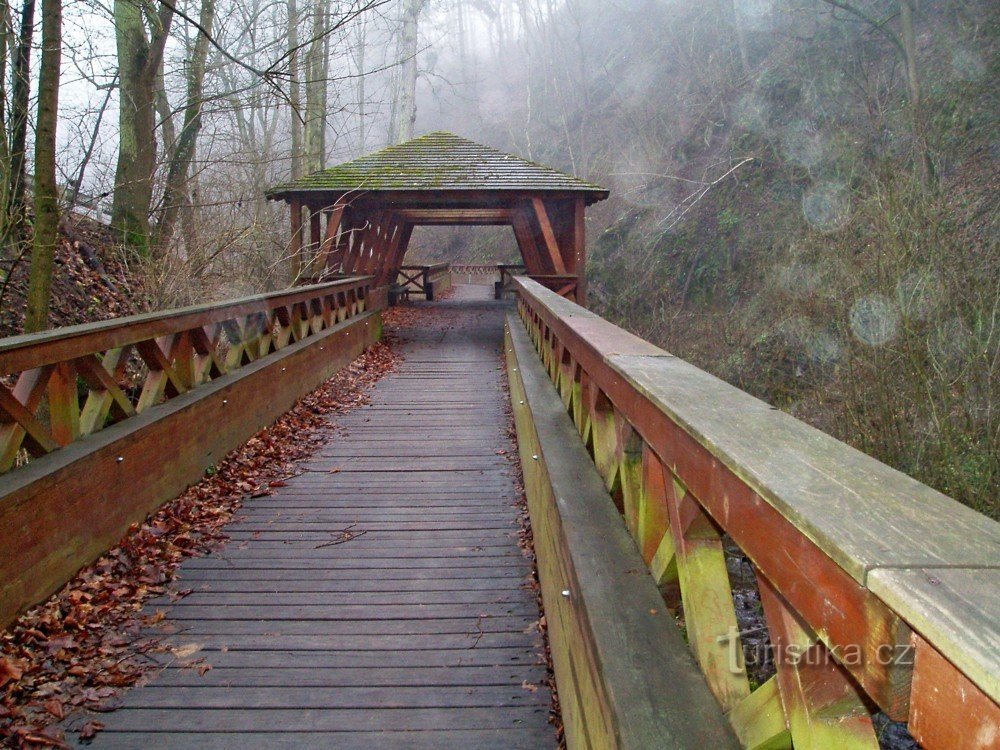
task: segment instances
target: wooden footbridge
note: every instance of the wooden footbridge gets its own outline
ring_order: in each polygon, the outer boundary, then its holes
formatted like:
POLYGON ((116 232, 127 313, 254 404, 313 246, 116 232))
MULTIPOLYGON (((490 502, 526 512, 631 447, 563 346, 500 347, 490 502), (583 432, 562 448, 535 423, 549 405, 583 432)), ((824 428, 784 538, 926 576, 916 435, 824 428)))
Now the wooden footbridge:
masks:
POLYGON ((272 496, 247 500, 219 553, 185 562, 179 575, 193 593, 176 602, 152 602, 148 614, 162 613, 167 643, 212 665, 207 673, 167 663, 146 685, 124 693, 94 747, 554 748, 539 616, 544 615, 567 744, 572 748, 877 748, 883 717, 901 722, 924 748, 1000 748, 1000 525, 631 335, 576 304, 583 293, 583 207, 600 189, 440 134, 310 178, 314 193, 296 184, 273 193, 292 202, 293 232, 313 223, 311 255, 300 242, 301 268, 334 280, 255 297, 0 340, 0 626, 49 595, 120 539, 128 529, 379 339, 385 310, 413 227, 421 222, 512 224, 528 271, 506 280, 517 300, 494 300, 488 286, 460 286, 452 297, 419 303, 423 311, 401 334, 403 363, 373 389, 370 404, 337 418, 341 431, 272 496), (508 409, 513 413, 544 610, 539 611, 522 542, 518 466, 510 460, 508 409), (385 184, 388 163, 435 184, 385 184), (429 149, 436 168, 417 173, 408 159, 429 149), (734 568, 750 566, 749 588, 734 568), (319 220, 301 221, 305 204, 319 220))

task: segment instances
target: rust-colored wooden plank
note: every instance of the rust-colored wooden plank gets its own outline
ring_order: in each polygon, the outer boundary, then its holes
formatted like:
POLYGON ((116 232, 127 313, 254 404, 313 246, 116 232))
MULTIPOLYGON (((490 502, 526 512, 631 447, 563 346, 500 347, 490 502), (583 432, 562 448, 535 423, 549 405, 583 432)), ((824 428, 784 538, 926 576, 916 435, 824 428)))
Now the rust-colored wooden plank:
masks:
POLYGON ((407 244, 413 230, 413 225, 400 218, 400 222, 385 252, 385 256, 375 282, 379 286, 391 283, 394 279, 402 261, 401 252, 405 252, 404 239, 407 244))
POLYGON ((38 427, 31 441, 36 455, 46 452, 46 439, 56 445, 46 429, 40 425, 34 417, 43 397, 54 366, 46 365, 21 373, 11 392, 0 384, 0 397, 3 401, 0 405, 0 472, 6 472, 13 464, 21 447, 26 434, 24 426, 10 413, 3 407, 3 403, 9 404, 24 418, 30 418, 38 427))
MULTIPOLYGON (((0 535, 17 554, 0 556, 0 627, 6 626, 18 612, 48 595, 119 539, 127 528, 202 476, 203 470, 292 406, 294 401, 344 366, 380 336, 380 317, 374 312, 357 317, 173 399, 159 407, 94 433, 61 449, 43 432, 34 434, 53 452, 5 476, 0 502, 0 535)), ((0 407, 9 411, 10 392, 0 388, 0 407)), ((20 421, 26 416, 22 405, 13 416, 20 421)), ((30 419, 29 435, 39 427, 30 419)))
POLYGON ((567 270, 555 236, 545 203, 541 198, 536 197, 531 200, 535 218, 539 225, 544 243, 552 268, 556 274, 566 274, 567 270))
POLYGON ((586 209, 584 198, 577 198, 574 202, 572 253, 574 257, 573 270, 577 277, 577 283, 575 294, 577 304, 583 306, 587 305, 586 236, 585 213, 586 209))
POLYGON ((550 270, 543 262, 538 248, 528 222, 525 211, 519 209, 511 211, 511 225, 519 248, 526 267, 529 273, 537 274, 544 273, 550 270))
POLYGON ((291 236, 289 246, 289 257, 293 283, 297 281, 302 271, 303 238, 302 213, 302 203, 298 200, 291 200, 290 205, 290 226, 291 236))
POLYGON ((1000 706, 919 635, 913 634, 914 670, 908 728, 913 737, 927 750, 993 750, 1000 745, 1000 706))
POLYGON ((5 387, 0 387, 0 410, 11 420, 18 425, 23 432, 23 443, 32 455, 40 456, 58 449, 60 445, 45 426, 18 400, 5 387))
POLYGON ((52 437, 61 445, 68 445, 80 436, 80 407, 75 364, 70 361, 56 364, 48 383, 48 402, 52 437))
POLYGON ((309 209, 310 226, 309 249, 309 261, 308 268, 311 269, 315 264, 318 259, 323 239, 322 222, 323 210, 311 205, 309 209))
POLYGON ((878 750, 879 746, 864 695, 849 674, 792 610, 772 585, 762 576, 758 576, 761 599, 768 625, 774 656, 780 696, 793 744, 797 748, 862 748, 878 750))
POLYGON ((407 208, 399 211, 400 218, 414 224, 437 225, 505 225, 510 223, 510 210, 503 208, 499 209, 479 208, 457 209, 407 208))
POLYGON ((345 209, 345 204, 337 204, 332 210, 327 211, 327 222, 324 236, 312 270, 314 276, 320 275, 330 264, 332 252, 337 246, 345 209))

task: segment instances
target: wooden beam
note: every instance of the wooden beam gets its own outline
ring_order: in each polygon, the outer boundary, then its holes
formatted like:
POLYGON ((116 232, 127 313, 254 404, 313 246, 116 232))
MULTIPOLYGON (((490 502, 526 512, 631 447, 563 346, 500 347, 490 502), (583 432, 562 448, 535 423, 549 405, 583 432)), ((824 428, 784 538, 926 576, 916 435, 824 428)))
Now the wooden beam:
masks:
POLYGON ((392 236, 386 251, 384 260, 380 270, 376 277, 376 286, 382 286, 393 282, 397 273, 396 269, 402 264, 402 258, 399 251, 405 235, 407 243, 410 235, 406 232, 412 233, 413 225, 399 217, 396 231, 392 236))
POLYGON ((318 209, 314 207, 310 207, 310 245, 309 250, 313 257, 313 262, 318 254, 322 241, 322 209, 318 209))
POLYGON ((402 218, 415 224, 440 225, 505 225, 510 223, 510 211, 506 209, 479 208, 461 209, 407 208, 398 212, 402 218))
POLYGON ((394 236, 399 230, 399 221, 393 213, 386 213, 383 218, 376 241, 373 246, 372 253, 366 270, 366 274, 380 277, 394 236))
POLYGON ((291 239, 289 247, 291 275, 293 283, 298 280, 301 272, 302 237, 302 205, 300 201, 293 199, 290 203, 290 219, 291 239))
POLYGON ((576 302, 582 306, 586 306, 587 286, 586 262, 585 217, 586 203, 584 198, 580 197, 574 201, 573 232, 572 252, 573 256, 573 270, 577 276, 576 302))
POLYGON ((344 273, 362 273, 367 264, 367 257, 379 218, 379 213, 364 217, 364 223, 353 232, 351 244, 344 261, 344 273))
POLYGON ((343 218, 345 206, 339 203, 331 209, 327 210, 327 222, 325 234, 319 249, 312 271, 313 275, 320 275, 326 267, 330 259, 331 253, 336 246, 339 238, 340 226, 343 218))
POLYGON ((792 609, 765 577, 758 574, 760 596, 773 650, 779 694, 794 747, 806 748, 837 747, 877 750, 879 746, 863 691, 792 609))
POLYGON ((341 217, 339 233, 327 260, 328 267, 344 273, 344 265, 355 230, 357 221, 353 211, 346 205, 341 217))
POLYGON ((524 212, 520 211, 511 211, 511 224, 526 267, 529 274, 546 274, 549 270, 542 262, 538 248, 524 212))
POLYGON ((555 274, 566 274, 566 267, 561 254, 544 201, 536 196, 532 201, 535 217, 540 227, 545 249, 546 249, 555 274))
POLYGON ((396 247, 391 259, 391 263, 387 266, 388 276, 384 283, 390 284, 394 282, 402 266, 414 228, 414 225, 410 223, 404 223, 399 233, 396 247))

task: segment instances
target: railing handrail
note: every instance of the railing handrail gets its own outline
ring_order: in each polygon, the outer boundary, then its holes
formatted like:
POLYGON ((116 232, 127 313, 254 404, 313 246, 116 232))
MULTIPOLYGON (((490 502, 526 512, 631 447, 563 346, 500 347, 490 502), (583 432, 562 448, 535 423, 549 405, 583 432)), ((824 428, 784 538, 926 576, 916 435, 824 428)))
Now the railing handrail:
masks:
MULTIPOLYGON (((839 531, 855 519, 848 511, 863 511, 886 501, 886 493, 925 505, 910 511, 908 521, 921 526, 910 551, 921 551, 921 558, 905 561, 912 566, 956 565, 989 565, 1000 568, 1000 523, 820 431, 617 326, 524 276, 514 279, 521 292, 542 305, 579 333, 580 340, 592 353, 643 394, 648 401, 664 411, 765 497, 803 532, 835 557, 844 569, 862 585, 868 571, 889 564, 874 562, 860 564, 858 555, 871 550, 871 546, 844 549, 844 542, 854 543, 839 531), (831 486, 839 485, 849 506, 839 508, 835 519, 827 508, 816 519, 817 502, 811 497, 798 503, 787 489, 778 489, 769 484, 769 477, 761 466, 753 467, 740 464, 740 454, 746 443, 727 445, 661 396, 644 388, 655 376, 639 371, 626 358, 632 355, 668 359, 686 370, 686 375, 703 379, 716 399, 731 397, 735 401, 712 405, 735 419, 750 412, 765 419, 770 430, 795 431, 792 451, 773 456, 781 471, 787 473, 787 461, 799 458, 802 471, 818 471, 808 463, 811 456, 832 451, 842 459, 870 472, 850 488, 831 480, 831 486), (962 538, 963 560, 928 553, 928 546, 956 547, 954 534, 941 528, 940 519, 948 517, 951 529, 960 524, 971 536, 962 538), (574 324, 583 320, 598 322, 580 327, 574 324), (892 481, 903 487, 904 492, 889 486, 892 481)), ((874 537, 869 519, 857 520, 867 538, 874 537)), ((893 567, 904 563, 897 559, 893 567)))
MULTIPOLYGON (((739 544, 766 578, 782 581, 779 591, 807 624, 832 650, 854 639, 869 649, 876 640, 906 642, 908 636, 891 623, 903 620, 996 704, 1000 698, 1000 628, 989 617, 1000 597, 1000 524, 964 505, 627 332, 526 277, 513 279, 530 331, 534 323, 539 350, 570 409, 576 389, 597 388, 614 409, 615 423, 622 418, 667 469, 691 487, 684 487, 709 516, 739 544), (675 445, 679 435, 711 457, 701 478, 687 468, 696 463, 675 445), (948 575, 968 572, 979 589, 950 590, 948 575), (917 593, 898 573, 923 573, 931 583, 917 593)), ((908 672, 871 674, 867 664, 850 669, 872 699, 892 714, 910 701, 908 672), (882 681, 898 679, 902 684, 887 689, 882 681)))
POLYGON ((198 325, 205 325, 304 302, 325 294, 357 288, 361 283, 372 281, 372 277, 359 276, 341 279, 328 283, 304 286, 201 305, 195 305, 57 328, 37 333, 24 334, 0 339, 0 376, 68 360, 100 350, 106 350, 190 329, 198 325))
POLYGON ((422 270, 428 273, 436 273, 448 269, 450 265, 447 261, 442 263, 426 264, 408 264, 401 266, 401 269, 408 270, 422 270))

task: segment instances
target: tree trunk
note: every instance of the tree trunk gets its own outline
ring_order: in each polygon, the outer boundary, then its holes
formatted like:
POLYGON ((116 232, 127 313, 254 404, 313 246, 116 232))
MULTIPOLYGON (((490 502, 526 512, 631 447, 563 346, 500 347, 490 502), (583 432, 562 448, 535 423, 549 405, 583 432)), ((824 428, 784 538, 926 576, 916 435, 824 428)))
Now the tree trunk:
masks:
MULTIPOLYGON (((184 122, 169 164, 167 178, 162 207, 158 223, 155 245, 160 252, 164 252, 172 239, 181 206, 188 201, 188 176, 202 122, 203 88, 209 40, 208 36, 199 32, 196 37, 188 64, 187 99, 184 112, 184 122)), ((214 22, 215 7, 214 0, 202 0, 199 22, 201 27, 211 33, 214 22)))
POLYGON ((11 128, 10 151, 10 170, 7 189, 7 213, 11 227, 11 236, 16 242, 22 239, 25 220, 24 196, 26 185, 26 140, 29 121, 30 73, 30 58, 34 24, 35 0, 25 0, 22 9, 19 39, 14 50, 12 63, 11 128))
POLYGON ((358 117, 358 144, 357 155, 362 155, 367 152, 366 143, 367 139, 366 126, 366 85, 365 66, 367 38, 367 16, 363 16, 360 20, 359 38, 357 46, 357 95, 358 117))
POLYGON ((416 116, 416 87, 418 75, 417 61, 419 16, 427 0, 405 0, 401 20, 399 49, 401 62, 400 77, 397 93, 397 108, 394 131, 391 136, 394 143, 401 143, 413 139, 416 116))
MULTIPOLYGON (((10 174, 10 155, 9 151, 7 113, 6 109, 7 95, 8 54, 11 47, 12 28, 11 24, 10 7, 8 0, 0 0, 0 168, 5 176, 10 174)), ((0 237, 5 237, 8 226, 8 217, 6 213, 8 192, 8 184, 0 184, 0 237)))
POLYGON ((148 19, 153 29, 152 38, 147 38, 146 27, 147 21, 140 5, 131 0, 114 0, 114 10, 120 86, 119 131, 119 150, 112 213, 112 225, 120 232, 125 243, 142 254, 148 254, 150 249, 149 222, 156 162, 155 123, 157 78, 173 14, 166 5, 161 5, 159 14, 148 19))
POLYGON ((921 182, 926 186, 932 186, 936 177, 928 143, 920 82, 917 63, 917 54, 913 18, 915 0, 900 0, 901 39, 904 52, 904 61, 906 68, 907 80, 915 148, 914 157, 921 182))
POLYGON ((325 160, 325 130, 326 120, 325 105, 327 82, 326 64, 327 0, 313 0, 312 11, 312 35, 305 61, 306 76, 305 137, 305 172, 310 173, 323 169, 325 160))
POLYGON ((732 9, 734 26, 743 74, 748 76, 750 72, 750 66, 746 35, 741 12, 739 0, 732 0, 732 9))
POLYGON ((289 90, 291 143, 291 179, 295 180, 302 176, 302 154, 303 126, 301 106, 298 23, 299 17, 296 0, 288 0, 288 40, 290 52, 289 61, 289 75, 290 79, 289 90))
POLYGON ((61 0, 42 0, 42 49, 35 134, 35 181, 34 188, 35 218, 25 328, 28 332, 44 330, 48 325, 54 252, 58 238, 58 198, 55 157, 61 48, 61 0))

